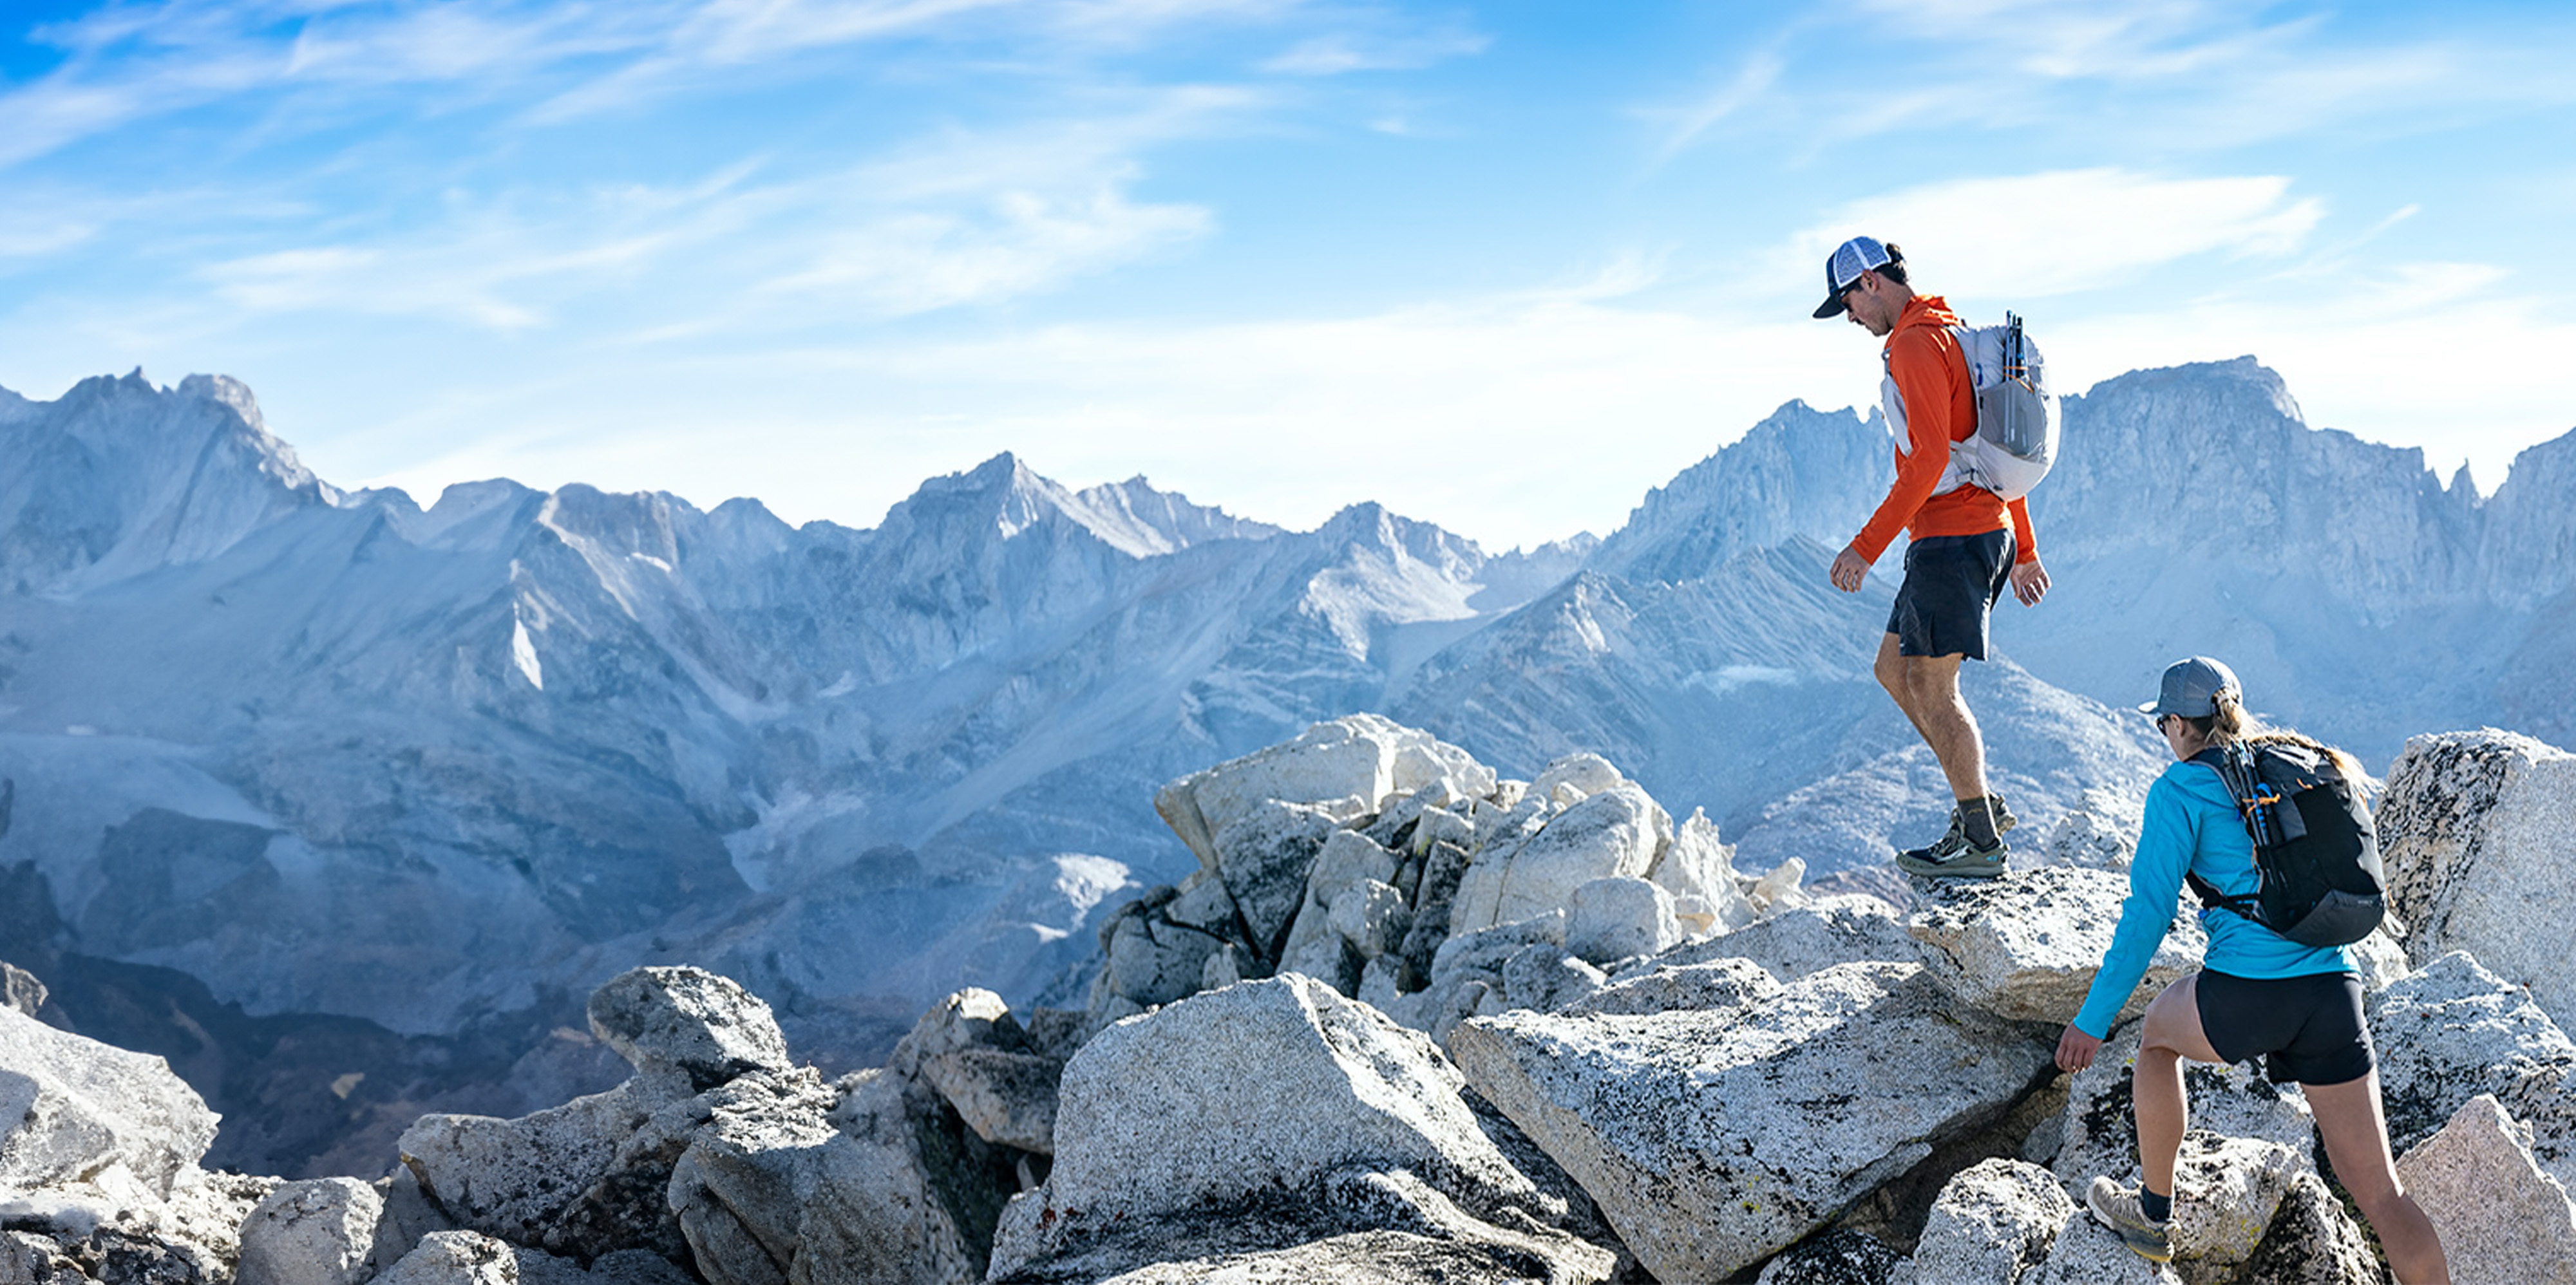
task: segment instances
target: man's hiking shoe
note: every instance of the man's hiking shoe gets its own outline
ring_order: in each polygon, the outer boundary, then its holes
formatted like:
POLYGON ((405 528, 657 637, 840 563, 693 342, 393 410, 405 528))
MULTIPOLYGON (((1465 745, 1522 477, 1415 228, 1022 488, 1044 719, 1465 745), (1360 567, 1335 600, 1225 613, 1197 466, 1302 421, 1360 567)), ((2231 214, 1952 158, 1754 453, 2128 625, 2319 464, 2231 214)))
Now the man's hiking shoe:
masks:
POLYGON ((1897 866, 1909 874, 1938 878, 1992 878, 2004 873, 2008 847, 1999 837, 1991 846, 1979 848, 1966 835, 1961 821, 1954 808, 1949 831, 1928 847, 1901 851, 1896 858, 1897 866))
POLYGON ((2018 824, 2018 818, 2009 811, 2002 796, 1998 793, 1986 796, 1994 828, 1998 836, 2011 830, 2018 824))
POLYGON ((2095 1220, 2118 1235, 2129 1249, 2152 1262, 2167 1263, 2173 1256, 2168 1230, 2169 1222, 2150 1221, 2142 1212, 2137 1191, 2118 1187, 2106 1177, 2096 1176, 2086 1194, 2086 1202, 2095 1220))

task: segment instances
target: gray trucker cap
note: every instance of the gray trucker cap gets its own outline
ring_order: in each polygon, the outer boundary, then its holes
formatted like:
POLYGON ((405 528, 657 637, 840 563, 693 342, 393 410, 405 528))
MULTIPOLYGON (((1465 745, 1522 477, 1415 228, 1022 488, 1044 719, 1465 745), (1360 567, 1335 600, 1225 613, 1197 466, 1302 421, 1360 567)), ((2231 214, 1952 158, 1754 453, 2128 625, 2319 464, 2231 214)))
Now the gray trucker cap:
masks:
POLYGON ((2170 714, 2191 718, 2209 717, 2215 712, 2215 696, 2222 692, 2235 693, 2241 702, 2241 688, 2235 674, 2217 659, 2196 656, 2173 663, 2164 670, 2158 699, 2137 707, 2142 712, 2158 718, 2170 714))

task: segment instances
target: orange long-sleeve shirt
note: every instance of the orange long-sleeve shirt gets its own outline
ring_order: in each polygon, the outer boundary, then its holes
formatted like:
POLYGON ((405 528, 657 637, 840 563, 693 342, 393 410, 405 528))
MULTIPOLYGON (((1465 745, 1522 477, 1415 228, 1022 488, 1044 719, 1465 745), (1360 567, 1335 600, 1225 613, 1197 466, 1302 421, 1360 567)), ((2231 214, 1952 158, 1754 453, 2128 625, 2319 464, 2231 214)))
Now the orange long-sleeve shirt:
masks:
POLYGON ((2004 501, 1981 487, 1962 485, 1938 495, 1933 494, 1948 463, 1951 442, 1968 440, 1977 427, 1974 392, 1964 356, 1946 327, 1960 323, 1941 296, 1923 295, 1910 299, 1884 344, 1884 358, 1905 410, 1907 448, 1896 451, 1896 478, 1888 495, 1851 544, 1860 556, 1874 563, 1901 529, 1916 537, 1980 534, 2012 526, 2019 562, 2033 562, 2038 554, 2025 500, 2004 501))

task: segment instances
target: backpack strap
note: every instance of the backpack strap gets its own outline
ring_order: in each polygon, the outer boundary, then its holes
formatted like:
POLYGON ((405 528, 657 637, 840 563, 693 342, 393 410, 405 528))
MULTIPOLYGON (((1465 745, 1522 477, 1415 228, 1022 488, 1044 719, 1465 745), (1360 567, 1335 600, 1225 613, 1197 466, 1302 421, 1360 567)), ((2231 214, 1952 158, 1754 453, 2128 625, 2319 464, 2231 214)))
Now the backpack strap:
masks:
MULTIPOLYGON (((2202 764, 2215 770, 2237 806, 2242 821, 2255 806, 2254 767, 2250 753, 2240 744, 2227 747, 2209 747, 2192 756, 2188 761, 2202 764)), ((2205 908, 2229 910, 2260 923, 2258 895, 2228 897, 2199 875, 2186 870, 2185 880, 2205 908)))

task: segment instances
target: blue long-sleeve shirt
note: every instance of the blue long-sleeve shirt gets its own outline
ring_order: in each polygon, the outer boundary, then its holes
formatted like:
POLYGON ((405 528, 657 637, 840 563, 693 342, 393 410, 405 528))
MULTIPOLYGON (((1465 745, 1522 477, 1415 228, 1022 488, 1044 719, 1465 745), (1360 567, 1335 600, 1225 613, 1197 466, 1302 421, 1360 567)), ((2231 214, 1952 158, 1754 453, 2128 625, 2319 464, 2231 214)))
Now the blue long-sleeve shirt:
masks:
MULTIPOLYGON (((2141 980, 2172 919, 2187 869, 2229 896, 2251 895, 2260 886, 2250 839, 2219 772, 2203 763, 2177 762, 2166 769, 2148 791, 2141 835, 2130 872, 2131 884, 2112 943, 2073 1025, 2095 1038, 2106 1038, 2124 1004, 2141 980)), ((2209 939, 2204 968, 2240 977, 2268 979, 2357 970, 2344 947, 2314 948, 2297 944, 2234 912, 2203 908, 2199 920, 2209 939)))

